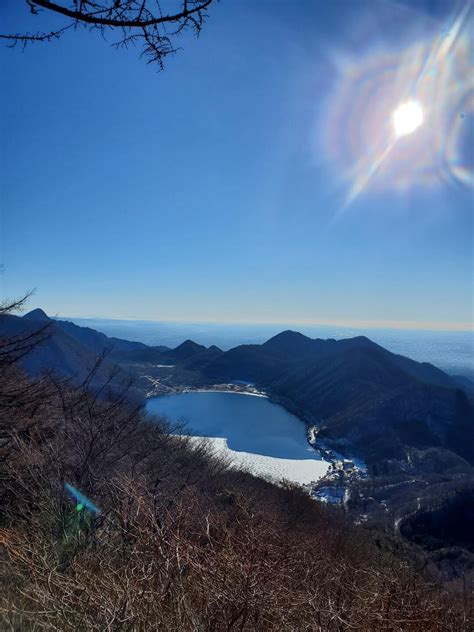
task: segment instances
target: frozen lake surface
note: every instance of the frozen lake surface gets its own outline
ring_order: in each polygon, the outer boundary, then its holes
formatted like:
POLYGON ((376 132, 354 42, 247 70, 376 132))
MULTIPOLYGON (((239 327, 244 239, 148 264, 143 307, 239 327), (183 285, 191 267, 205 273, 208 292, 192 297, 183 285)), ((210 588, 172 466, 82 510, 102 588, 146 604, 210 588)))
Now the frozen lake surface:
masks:
POLYGON ((239 393, 209 392, 187 392, 149 399, 147 410, 151 413, 167 417, 171 421, 184 421, 187 426, 187 434, 197 437, 208 437, 215 452, 229 457, 234 467, 247 470, 257 475, 277 480, 286 479, 296 483, 302 484, 317 480, 326 474, 329 464, 307 443, 305 423, 265 397, 260 397, 239 393))

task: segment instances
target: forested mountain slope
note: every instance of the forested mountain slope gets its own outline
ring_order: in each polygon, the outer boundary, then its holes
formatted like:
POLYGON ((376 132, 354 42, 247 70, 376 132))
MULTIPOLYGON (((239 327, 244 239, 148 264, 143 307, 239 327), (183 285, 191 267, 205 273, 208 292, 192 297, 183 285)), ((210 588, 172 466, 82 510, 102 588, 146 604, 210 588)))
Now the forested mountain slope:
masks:
POLYGON ((392 353, 363 336, 338 340, 312 339, 293 331, 282 332, 261 345, 242 345, 225 352, 215 346, 207 348, 188 340, 174 349, 163 347, 148 347, 144 344, 112 338, 88 328, 80 327, 69 322, 49 319, 42 310, 35 310, 21 318, 11 315, 2 317, 0 328, 4 335, 20 335, 48 325, 48 337, 22 361, 29 374, 37 375, 45 366, 77 382, 84 380, 99 355, 109 352, 95 377, 95 385, 103 384, 114 371, 113 366, 118 365, 120 374, 136 380, 136 393, 145 394, 151 385, 146 375, 155 370, 159 381, 165 371, 171 387, 237 380, 252 381, 317 427, 320 437, 330 441, 334 447, 361 455, 371 463, 376 464, 387 459, 404 459, 407 447, 422 449, 435 447, 447 448, 474 464, 474 407, 465 391, 459 388, 457 380, 430 364, 417 362, 406 357, 392 353))
MULTIPOLYGON (((10 354, 0 353, 0 538, 3 566, 0 582, 1 626, 13 630, 55 629, 64 631, 117 629, 144 630, 239 630, 243 632, 283 630, 354 630, 458 631, 470 629, 473 612, 468 585, 449 593, 422 576, 423 553, 396 538, 352 524, 343 511, 318 504, 301 490, 283 484, 278 486, 233 470, 210 455, 205 445, 192 444, 188 439, 170 434, 171 429, 158 419, 150 419, 139 408, 131 409, 124 397, 101 401, 85 388, 50 380, 49 376, 27 379, 10 354)), ((14 340, 0 340, 0 352, 15 345, 14 340)))
MULTIPOLYGON (((94 390, 103 390, 103 394, 121 389, 124 383, 133 381, 135 376, 126 369, 120 367, 108 357, 108 352, 117 346, 121 349, 141 348, 142 344, 110 338, 92 329, 80 327, 66 321, 58 321, 51 319, 41 310, 35 310, 21 317, 10 314, 0 315, 0 338, 8 338, 18 341, 38 338, 30 352, 22 356, 19 362, 29 375, 39 376, 46 371, 51 372, 60 377, 68 379, 77 385, 87 380, 90 388, 94 390)), ((144 402, 143 395, 137 388, 130 388, 127 395, 135 402, 144 402)))
POLYGON ((474 420, 473 407, 465 393, 459 388, 455 379, 428 363, 420 363, 390 352, 364 337, 339 340, 314 340, 287 330, 261 345, 238 346, 201 367, 202 371, 212 379, 246 379, 254 381, 271 393, 284 399, 317 425, 321 436, 330 439, 342 448, 352 448, 371 460, 403 457, 405 444, 417 447, 440 446, 448 447, 474 464, 474 420))

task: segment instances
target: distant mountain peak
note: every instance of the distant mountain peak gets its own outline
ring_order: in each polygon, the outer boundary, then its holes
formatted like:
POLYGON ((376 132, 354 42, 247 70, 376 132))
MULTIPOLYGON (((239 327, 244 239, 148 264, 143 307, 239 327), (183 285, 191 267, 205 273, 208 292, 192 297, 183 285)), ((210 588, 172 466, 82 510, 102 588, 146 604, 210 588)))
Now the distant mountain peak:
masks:
POLYGON ((24 319, 44 322, 48 322, 51 320, 48 316, 42 309, 38 308, 29 312, 23 316, 24 319))
POLYGON ((352 350, 369 349, 378 349, 386 352, 382 347, 367 337, 363 335, 353 337, 337 339, 337 344, 339 348, 343 348, 352 350))
POLYGON ((174 351, 176 351, 179 349, 205 349, 205 347, 189 339, 187 339, 182 343, 175 348, 174 351))
POLYGON ((174 349, 167 352, 167 356, 177 361, 185 360, 198 354, 206 350, 206 347, 188 339, 186 340, 174 349))
POLYGON ((290 359, 300 355, 308 356, 314 354, 319 348, 319 342, 308 337, 299 332, 291 330, 285 330, 274 336, 265 342, 261 347, 271 354, 283 355, 290 359))
POLYGON ((354 342, 354 344, 376 345, 371 339, 370 340, 367 336, 361 335, 357 336, 355 336, 348 338, 343 338, 340 340, 350 340, 354 342))
POLYGON ((297 338, 303 337, 307 338, 307 336, 306 336, 300 332, 294 330, 288 329, 289 330, 285 330, 274 336, 275 338, 278 337, 299 337, 297 338))
POLYGON ((362 343, 366 343, 375 344, 373 341, 366 336, 364 335, 360 335, 358 336, 354 336, 352 339, 356 341, 358 341, 362 343))
POLYGON ((208 349, 208 351, 211 351, 217 353, 224 353, 222 349, 215 345, 211 345, 208 349))
POLYGON ((292 330, 286 330, 277 334, 268 340, 264 344, 268 345, 269 344, 294 341, 307 341, 311 339, 299 332, 292 330))

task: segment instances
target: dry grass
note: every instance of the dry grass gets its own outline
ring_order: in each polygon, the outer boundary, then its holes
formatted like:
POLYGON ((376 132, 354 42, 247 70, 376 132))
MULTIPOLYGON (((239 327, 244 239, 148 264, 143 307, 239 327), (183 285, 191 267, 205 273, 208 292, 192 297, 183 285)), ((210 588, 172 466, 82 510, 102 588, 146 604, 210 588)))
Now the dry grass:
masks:
POLYGON ((124 393, 106 401, 50 377, 33 383, 10 364, 0 367, 0 427, 2 463, 0 485, 2 508, 0 539, 2 547, 1 628, 6 630, 137 631, 312 630, 403 631, 469 630, 472 604, 465 595, 446 595, 423 581, 408 561, 375 544, 367 532, 350 524, 342 512, 319 506, 298 489, 275 486, 246 474, 232 472, 206 452, 206 446, 191 447, 186 439, 172 436, 164 423, 149 420, 141 411, 126 408, 124 393), (75 503, 63 488, 66 481, 83 491, 102 512, 76 511, 75 503))

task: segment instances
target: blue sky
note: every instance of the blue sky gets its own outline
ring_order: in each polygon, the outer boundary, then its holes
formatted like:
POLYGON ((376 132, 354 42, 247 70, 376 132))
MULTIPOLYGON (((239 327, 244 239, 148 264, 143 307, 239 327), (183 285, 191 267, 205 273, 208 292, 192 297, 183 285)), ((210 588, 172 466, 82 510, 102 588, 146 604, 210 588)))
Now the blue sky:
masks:
MULTIPOLYGON (((466 328, 473 319, 473 192, 466 182, 445 173, 431 173, 428 183, 417 162, 435 129, 425 129, 400 163, 408 179, 403 188, 394 181, 395 166, 391 163, 347 204, 351 183, 347 157, 360 150, 350 142, 370 120, 373 103, 366 106, 360 96, 366 78, 351 82, 348 78, 388 63, 393 72, 414 46, 430 47, 452 24, 464 3, 428 2, 329 2, 224 0, 212 7, 200 38, 183 37, 181 50, 160 74, 138 58, 138 50, 114 51, 96 34, 78 31, 55 43, 0 50, 2 78, 1 258, 6 269, 0 281, 4 295, 15 296, 36 287, 35 303, 51 314, 189 321, 368 324, 386 326, 466 328), (334 121, 340 109, 347 128, 334 121)), ((1 8, 3 30, 46 30, 48 21, 30 16, 23 3, 7 0, 1 8)), ((472 132, 472 114, 457 93, 448 106, 464 120, 455 122, 465 168, 473 174, 467 139, 472 132)), ((446 81, 463 85, 462 69, 455 75, 451 61, 444 59, 446 81)))

